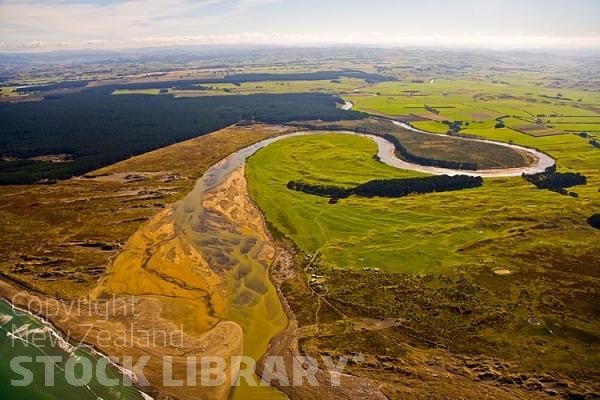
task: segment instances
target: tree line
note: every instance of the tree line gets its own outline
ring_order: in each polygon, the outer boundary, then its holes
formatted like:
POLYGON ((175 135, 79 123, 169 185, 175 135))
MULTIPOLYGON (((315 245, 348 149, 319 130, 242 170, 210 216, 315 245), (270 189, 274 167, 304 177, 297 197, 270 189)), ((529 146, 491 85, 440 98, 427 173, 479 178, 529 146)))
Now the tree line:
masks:
MULTIPOLYGON (((298 73, 254 73, 236 74, 228 75, 222 78, 208 78, 186 79, 167 81, 162 81, 158 80, 150 82, 130 83, 118 83, 107 85, 98 86, 97 89, 107 92, 112 92, 119 89, 137 90, 150 89, 158 89, 199 90, 199 85, 224 84, 228 83, 238 86, 243 83, 254 82, 279 81, 300 81, 333 80, 342 78, 342 77, 363 79, 369 83, 373 83, 398 80, 395 77, 372 73, 367 73, 356 70, 323 71, 298 73)), ((28 92, 43 91, 59 88, 60 85, 72 84, 68 82, 59 82, 55 84, 45 85, 36 87, 22 88, 28 92)), ((71 81, 74 83, 85 81, 71 81)))
POLYGON ((392 198, 403 197, 412 194, 423 194, 427 193, 451 191, 479 187, 483 184, 483 178, 464 175, 449 176, 447 175, 438 175, 436 176, 392 179, 382 180, 372 180, 354 187, 348 188, 333 186, 311 184, 299 181, 289 181, 287 185, 287 189, 299 191, 309 194, 325 197, 329 197, 331 203, 335 203, 339 199, 346 198, 353 195, 361 197, 387 197, 392 198))
MULTIPOLYGON (((294 73, 249 73, 228 75, 222 78, 189 79, 169 81, 161 81, 134 83, 120 83, 100 86, 111 92, 118 89, 140 90, 145 89, 166 89, 171 88, 179 90, 199 90, 199 85, 206 84, 218 84, 229 83, 238 86, 243 83, 251 82, 272 81, 293 81, 338 80, 343 77, 363 79, 368 83, 374 83, 397 80, 396 77, 373 73, 368 73, 358 70, 334 70, 332 71, 325 71, 294 73)), ((69 81, 67 80, 40 85, 26 86, 15 89, 19 94, 27 93, 42 92, 63 89, 71 89, 85 86, 92 81, 86 80, 69 81)))

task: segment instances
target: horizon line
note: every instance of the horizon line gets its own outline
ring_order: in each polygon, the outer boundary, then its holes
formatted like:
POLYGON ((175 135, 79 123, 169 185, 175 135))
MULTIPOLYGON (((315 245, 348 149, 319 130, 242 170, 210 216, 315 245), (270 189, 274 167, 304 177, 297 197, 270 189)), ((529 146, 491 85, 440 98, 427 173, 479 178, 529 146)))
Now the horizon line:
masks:
POLYGON ((0 53, 38 53, 65 50, 129 50, 175 46, 245 46, 298 47, 347 46, 361 46, 391 48, 401 48, 405 47, 498 50, 531 50, 535 51, 546 50, 600 50, 600 36, 595 35, 571 37, 565 36, 525 36, 441 35, 422 36, 400 35, 388 35, 380 32, 356 33, 344 36, 320 35, 290 35, 258 33, 257 32, 231 35, 204 35, 151 37, 120 40, 88 40, 69 42, 56 42, 40 40, 17 43, 7 43, 0 40, 0 53))

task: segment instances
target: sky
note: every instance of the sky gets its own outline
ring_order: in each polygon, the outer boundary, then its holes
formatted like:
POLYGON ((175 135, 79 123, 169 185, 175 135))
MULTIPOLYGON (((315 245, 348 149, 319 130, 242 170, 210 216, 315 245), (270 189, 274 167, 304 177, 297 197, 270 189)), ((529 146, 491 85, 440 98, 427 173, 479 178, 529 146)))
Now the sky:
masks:
POLYGON ((497 48, 541 48, 600 49, 600 1, 594 0, 300 0, 0 0, 0 51, 38 51, 62 49, 103 48, 128 48, 175 45, 230 44, 278 44, 282 45, 357 44, 393 46, 423 46, 497 48))

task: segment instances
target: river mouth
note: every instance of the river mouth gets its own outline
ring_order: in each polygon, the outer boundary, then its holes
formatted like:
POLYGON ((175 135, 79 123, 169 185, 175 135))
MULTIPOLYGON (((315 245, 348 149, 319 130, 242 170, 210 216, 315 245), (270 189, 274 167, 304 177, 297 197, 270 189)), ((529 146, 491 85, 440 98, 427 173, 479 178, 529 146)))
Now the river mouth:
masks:
MULTIPOLYGON (((141 233, 143 238, 154 238, 132 253, 147 253, 147 248, 152 248, 150 261, 123 256, 124 264, 116 268, 127 272, 145 262, 145 272, 155 264, 162 274, 171 274, 172 282, 186 281, 186 287, 177 287, 167 292, 189 299, 185 301, 191 310, 197 308, 203 316, 202 324, 196 327, 200 333, 208 331, 219 321, 230 321, 241 327, 243 354, 257 360, 267 353, 270 341, 286 328, 288 320, 269 273, 269 267, 274 257, 275 250, 264 223, 262 214, 249 198, 244 170, 247 159, 257 151, 277 141, 299 136, 337 133, 365 137, 376 142, 381 161, 397 168, 440 174, 479 174, 483 171, 439 170, 407 162, 396 157, 394 145, 383 137, 349 131, 336 132, 326 131, 301 131, 281 135, 259 141, 235 152, 210 167, 197 182, 193 190, 182 200, 175 204, 151 232, 141 233), (189 288, 203 288, 204 297, 198 300, 196 292, 190 293, 189 288), (174 263, 171 267, 164 266, 166 256, 174 263), (190 259, 183 263, 185 257, 190 259)), ((239 400, 253 397, 280 399, 284 395, 272 387, 248 386, 242 379, 242 385, 233 392, 232 397, 239 400)), ((127 274, 119 278, 121 284, 109 288, 108 292, 125 293, 136 293, 127 274)), ((492 176, 511 176, 526 171, 547 168, 541 163, 518 170, 495 170, 492 176)), ((180 314, 171 316, 194 327, 196 322, 180 314)), ((171 309, 175 310, 183 304, 174 302, 171 309)), ((144 293, 145 288, 140 286, 138 294, 144 293)))
MULTIPOLYGON (((226 285, 223 314, 214 317, 223 317, 240 325, 243 330, 244 354, 257 360, 266 354, 270 340, 286 328, 288 321, 269 275, 269 265, 274 256, 274 249, 263 222, 263 216, 249 198, 244 171, 246 160, 258 150, 280 140, 300 136, 333 133, 329 131, 300 131, 282 135, 257 142, 230 155, 213 166, 198 180, 194 189, 184 200, 176 204, 173 211, 173 219, 177 235, 204 255, 211 269, 218 274, 225 274, 226 285)), ((378 155, 381 161, 393 167, 435 174, 490 176, 514 176, 528 171, 545 170, 550 158, 532 150, 520 148, 535 155, 536 164, 525 168, 487 171, 463 171, 429 167, 407 162, 396 157, 394 145, 383 137, 349 131, 334 132, 370 138, 378 144, 378 155)), ((264 398, 282 398, 280 393, 259 388, 240 386, 233 394, 233 399, 244 399, 255 394, 264 398)))
MULTIPOLYGON (((271 339, 286 328, 288 320, 270 278, 269 267, 274 255, 274 249, 263 222, 261 214, 248 197, 244 168, 246 159, 260 149, 276 141, 295 136, 333 133, 329 131, 301 131, 263 140, 237 151, 211 167, 197 182, 195 188, 181 201, 152 220, 130 242, 124 252, 119 255, 106 281, 101 284, 98 292, 145 296, 151 289, 154 303, 148 305, 148 309, 154 309, 160 303, 164 317, 191 327, 200 334, 209 332, 225 320, 240 327, 243 332, 239 339, 233 337, 236 329, 230 328, 232 354, 237 354, 237 343, 243 344, 243 354, 258 360, 266 353, 271 339)), ((393 145, 382 137, 349 132, 333 132, 367 137, 377 143, 381 160, 398 168, 416 170, 426 167, 408 163, 395 157, 393 145)), ((233 399, 244 399, 252 397, 280 399, 284 395, 273 388, 241 386, 233 394, 233 399)), ((445 170, 440 173, 469 174, 469 171, 445 170)))
MULTIPOLYGON (((174 214, 180 235, 204 255, 212 269, 224 277, 225 285, 225 305, 222 315, 215 315, 239 324, 243 330, 243 355, 258 360, 266 353, 270 340, 287 326, 288 321, 275 289, 270 279, 269 267, 274 257, 275 251, 262 220, 262 216, 247 196, 246 180, 244 174, 245 158, 240 159, 234 154, 230 160, 220 163, 197 183, 196 188, 183 203, 176 205, 174 214), (191 208, 192 199, 199 201, 191 208)), ((285 397, 273 387, 250 386, 243 379, 240 386, 236 388, 231 397, 233 399, 259 398, 264 399, 281 399, 285 397)), ((255 375, 255 381, 260 383, 260 378, 255 375)))

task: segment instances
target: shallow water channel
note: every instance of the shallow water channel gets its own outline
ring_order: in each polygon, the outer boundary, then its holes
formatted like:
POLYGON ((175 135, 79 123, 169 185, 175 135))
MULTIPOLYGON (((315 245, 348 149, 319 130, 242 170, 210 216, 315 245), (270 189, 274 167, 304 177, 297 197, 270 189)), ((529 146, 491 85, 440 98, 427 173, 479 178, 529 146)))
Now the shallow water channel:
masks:
MULTIPOLYGON (((239 222, 215 210, 206 209, 201 205, 206 195, 221 185, 237 170, 244 165, 250 155, 274 142, 290 137, 330 133, 326 131, 301 131, 263 140, 237 151, 209 168, 197 182, 194 189, 180 202, 175 205, 173 215, 176 233, 202 253, 213 270, 220 271, 227 277, 226 304, 224 318, 238 323, 244 329, 244 354, 258 360, 266 352, 269 341, 287 325, 287 318, 270 278, 263 251, 267 244, 260 234, 242 229, 239 222)), ((334 133, 351 134, 369 138, 377 143, 379 160, 393 167, 435 174, 462 174, 484 176, 511 176, 542 171, 547 167, 554 164, 554 160, 541 152, 503 143, 489 142, 511 147, 531 153, 538 162, 529 167, 481 171, 463 171, 421 166, 396 158, 393 144, 378 136, 347 131, 334 133)), ((0 351, 6 364, 0 371, 0 376, 5 381, 15 378, 9 369, 9 360, 16 355, 34 356, 44 354, 44 349, 28 346, 23 341, 13 345, 8 329, 10 325, 30 326, 36 329, 53 329, 30 316, 19 316, 5 302, 0 302, 0 315, 2 319, 0 338, 0 351)), ((89 386, 74 387, 65 383, 60 367, 56 372, 57 382, 54 388, 48 388, 35 384, 31 386, 33 399, 36 393, 50 399, 71 398, 112 398, 135 399, 141 398, 141 394, 133 388, 118 386, 114 388, 102 388, 92 382, 89 386)), ((272 387, 250 387, 245 385, 238 388, 232 395, 233 399, 259 398, 264 399, 282 399, 286 396, 272 387)), ((66 345, 64 349, 53 349, 58 355, 84 357, 98 360, 100 355, 84 350, 74 350, 66 345)), ((0 385, 0 398, 11 398, 24 392, 13 392, 9 385, 0 385)), ((109 377, 118 376, 118 371, 109 371, 109 377)), ((37 366, 43 369, 43 364, 37 366)))
MULTIPOLYGON (((220 269, 227 274, 227 303, 224 317, 240 324, 244 330, 244 354, 258 360, 265 353, 270 339, 286 327, 287 319, 275 290, 270 280, 268 268, 258 257, 264 245, 263 239, 251 232, 243 232, 237 222, 216 211, 205 209, 202 205, 205 195, 225 182, 230 175, 244 165, 249 156, 272 143, 280 140, 298 136, 332 133, 325 131, 301 131, 263 140, 237 151, 214 165, 198 180, 194 189, 175 207, 174 218, 177 234, 183 237, 205 255, 212 269, 220 269)), ((544 154, 533 150, 511 145, 501 144, 532 153, 538 161, 534 166, 514 169, 481 171, 464 171, 430 167, 410 163, 396 157, 393 144, 382 137, 348 131, 334 133, 351 134, 369 138, 378 144, 378 154, 381 161, 393 167, 435 174, 446 174, 451 175, 462 174, 484 176, 508 176, 519 175, 523 172, 542 171, 554 161, 544 154)), ((233 399, 244 399, 258 396, 263 399, 278 398, 284 396, 274 389, 261 387, 255 388, 241 386, 233 395, 233 399)))

